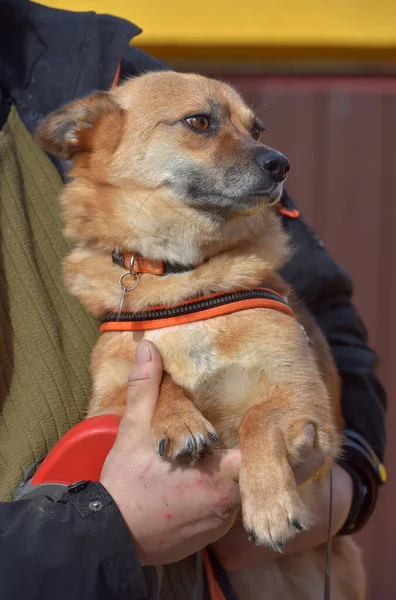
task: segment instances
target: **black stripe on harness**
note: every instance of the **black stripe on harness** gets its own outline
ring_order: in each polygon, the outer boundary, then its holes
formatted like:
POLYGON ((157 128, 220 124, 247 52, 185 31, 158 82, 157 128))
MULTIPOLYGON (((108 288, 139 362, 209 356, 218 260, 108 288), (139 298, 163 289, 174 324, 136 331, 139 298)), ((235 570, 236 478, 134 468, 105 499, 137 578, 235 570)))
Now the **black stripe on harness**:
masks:
MULTIPOLYGON (((286 299, 268 288, 263 287, 258 289, 229 292, 200 300, 191 299, 172 307, 156 308, 138 312, 124 312, 117 316, 117 321, 135 321, 137 322, 149 320, 157 320, 169 317, 175 317, 207 310, 217 307, 238 302, 242 300, 247 300, 261 298, 278 302, 288 306, 286 299)), ((109 313, 102 320, 103 323, 114 321, 114 317, 115 313, 109 313)))

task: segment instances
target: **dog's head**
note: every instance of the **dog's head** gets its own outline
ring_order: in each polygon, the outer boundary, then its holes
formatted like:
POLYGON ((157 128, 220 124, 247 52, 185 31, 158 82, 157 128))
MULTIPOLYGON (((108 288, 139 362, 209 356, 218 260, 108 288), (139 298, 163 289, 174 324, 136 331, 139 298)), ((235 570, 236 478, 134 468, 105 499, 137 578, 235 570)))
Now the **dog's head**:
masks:
MULTIPOLYGON (((95 188, 97 209, 105 201, 108 229, 112 227, 111 214, 117 203, 124 223, 133 223, 139 228, 138 212, 144 216, 146 225, 159 219, 166 204, 166 210, 195 219, 205 218, 207 222, 226 222, 276 202, 280 197, 290 165, 285 156, 261 143, 263 126, 234 89, 223 83, 197 75, 158 71, 128 81, 109 93, 101 92, 63 108, 50 116, 39 128, 36 138, 47 151, 75 161, 71 176, 85 182, 85 192, 80 188, 79 207, 74 213, 84 215, 86 236, 96 216, 91 199, 86 190, 95 188)), ((66 193, 63 204, 68 202, 66 193)))

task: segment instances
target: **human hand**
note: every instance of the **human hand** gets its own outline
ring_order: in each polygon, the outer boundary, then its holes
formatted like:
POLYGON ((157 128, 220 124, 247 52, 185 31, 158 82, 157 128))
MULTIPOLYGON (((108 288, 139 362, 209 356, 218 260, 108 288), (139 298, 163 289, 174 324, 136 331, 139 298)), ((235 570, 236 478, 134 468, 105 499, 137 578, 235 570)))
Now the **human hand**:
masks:
MULTIPOLYGON (((317 519, 315 523, 309 530, 301 532, 293 539, 289 541, 282 555, 273 552, 265 547, 256 546, 249 542, 246 532, 240 520, 235 521, 234 525, 224 537, 216 541, 212 546, 222 566, 229 571, 236 571, 255 566, 266 560, 276 559, 281 556, 314 548, 326 542, 328 538, 330 495, 330 486, 325 484, 319 488, 317 519)), ((336 534, 342 527, 346 520, 351 506, 353 493, 353 482, 348 473, 337 464, 332 468, 332 486, 333 494, 332 517, 332 535, 336 534)), ((322 459, 315 453, 311 453, 305 462, 295 470, 296 481, 299 486, 314 475, 322 463, 322 459)))
POLYGON ((151 342, 143 341, 138 346, 136 360, 130 375, 126 412, 121 422, 115 443, 104 464, 100 481, 115 500, 135 542, 135 547, 142 565, 158 565, 178 561, 201 549, 225 534, 231 526, 241 504, 238 484, 240 453, 236 450, 223 451, 217 450, 193 467, 174 466, 160 458, 154 448, 151 438, 151 421, 158 397, 162 374, 162 361, 157 349, 151 342))

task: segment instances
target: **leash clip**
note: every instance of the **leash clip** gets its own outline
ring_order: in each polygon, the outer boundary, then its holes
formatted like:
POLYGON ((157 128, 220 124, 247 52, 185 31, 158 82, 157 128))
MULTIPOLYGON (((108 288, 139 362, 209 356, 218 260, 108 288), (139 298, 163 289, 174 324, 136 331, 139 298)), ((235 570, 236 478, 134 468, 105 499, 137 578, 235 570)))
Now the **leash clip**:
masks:
POLYGON ((135 254, 131 254, 130 265, 129 270, 121 275, 119 279, 119 286, 122 290, 120 302, 117 315, 117 321, 119 321, 122 310, 124 302, 125 293, 132 291, 138 286, 140 279, 139 274, 133 272, 134 265, 135 259, 135 254), (126 287, 123 283, 123 281, 126 276, 134 277, 136 282, 130 287, 126 287))

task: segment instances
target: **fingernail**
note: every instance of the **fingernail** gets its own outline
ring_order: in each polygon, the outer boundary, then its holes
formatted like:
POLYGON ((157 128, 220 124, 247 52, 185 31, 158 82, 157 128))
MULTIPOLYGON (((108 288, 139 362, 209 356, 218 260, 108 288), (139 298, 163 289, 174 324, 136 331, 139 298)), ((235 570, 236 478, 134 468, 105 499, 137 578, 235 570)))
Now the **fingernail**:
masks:
POLYGON ((144 340, 138 344, 136 354, 136 363, 142 363, 151 361, 152 356, 151 355, 149 343, 145 340, 144 340))

